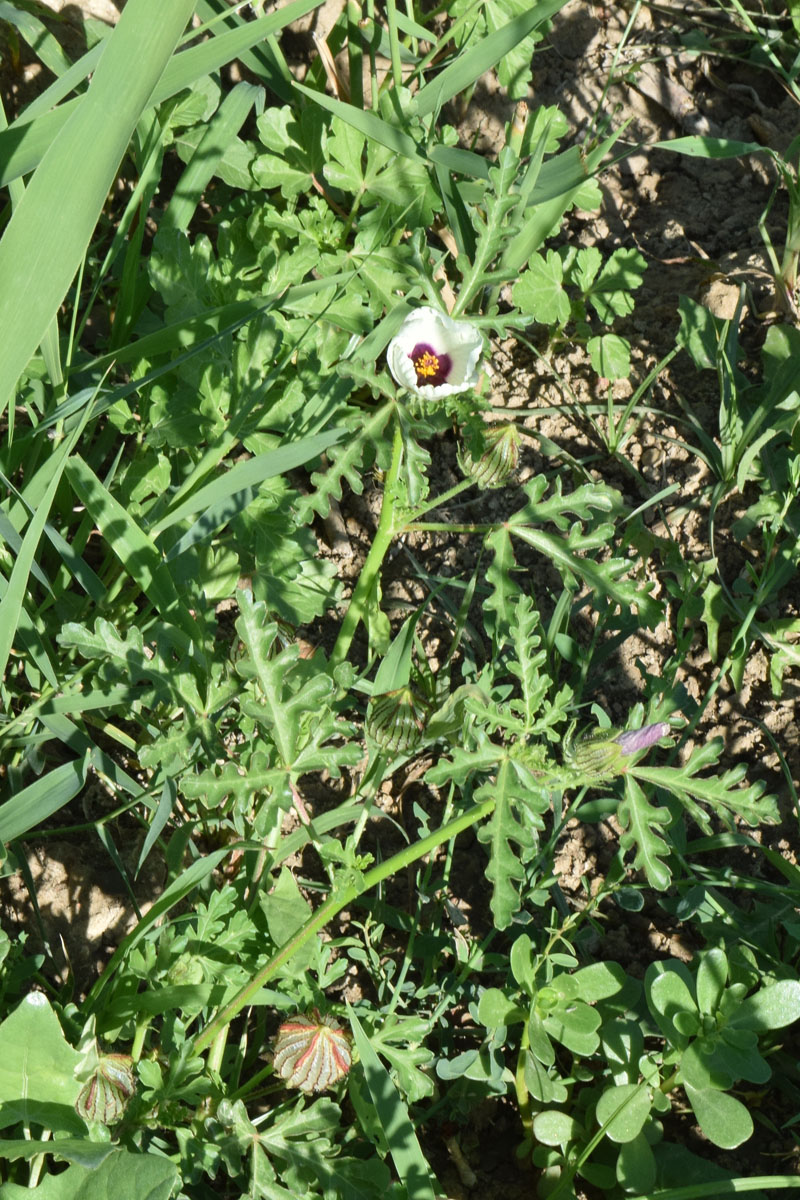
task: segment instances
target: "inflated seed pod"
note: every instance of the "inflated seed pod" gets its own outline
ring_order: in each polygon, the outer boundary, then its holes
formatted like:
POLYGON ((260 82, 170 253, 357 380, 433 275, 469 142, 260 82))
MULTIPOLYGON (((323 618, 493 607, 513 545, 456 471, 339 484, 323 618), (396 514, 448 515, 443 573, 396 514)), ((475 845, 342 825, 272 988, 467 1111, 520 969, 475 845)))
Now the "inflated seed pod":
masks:
POLYGON ((108 1054, 100 1057, 97 1068, 81 1090, 75 1102, 76 1112, 86 1120, 100 1122, 106 1125, 112 1125, 118 1122, 123 1115, 128 1102, 135 1091, 135 1082, 132 1057, 122 1054, 108 1054))
POLYGON ((371 698, 368 704, 365 727, 367 734, 385 753, 407 753, 415 749, 421 742, 428 715, 428 706, 409 686, 371 698))
POLYGON ((275 1043, 273 1061, 276 1072, 288 1086, 309 1093, 330 1088, 348 1073, 352 1061, 349 1037, 334 1018, 328 1014, 322 1015, 315 1009, 309 1017, 299 1015, 280 1025, 275 1043))
POLYGON ((488 429, 484 435, 484 452, 476 461, 465 446, 460 446, 457 453, 457 460, 462 473, 481 488, 499 487, 506 482, 518 466, 520 437, 515 423, 507 422, 488 429))
POLYGON ((615 775, 622 769, 621 759, 624 757, 622 747, 610 737, 608 731, 600 736, 594 735, 582 739, 573 745, 571 753, 572 765, 583 774, 593 778, 600 778, 615 775))

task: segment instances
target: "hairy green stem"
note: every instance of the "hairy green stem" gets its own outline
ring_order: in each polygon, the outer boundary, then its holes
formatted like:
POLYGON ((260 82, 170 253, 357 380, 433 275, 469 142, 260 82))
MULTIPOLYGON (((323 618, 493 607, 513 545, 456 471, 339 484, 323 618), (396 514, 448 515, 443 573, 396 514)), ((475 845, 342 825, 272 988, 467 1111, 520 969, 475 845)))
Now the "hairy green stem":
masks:
POLYGON ((495 802, 491 797, 472 807, 437 830, 368 871, 359 879, 334 892, 289 941, 285 943, 216 1016, 195 1040, 193 1050, 199 1054, 215 1043, 235 1016, 252 1000, 271 977, 312 937, 324 928, 342 909, 386 879, 404 870, 411 864, 468 828, 478 823, 491 813, 495 802))
POLYGON ((391 465, 386 477, 380 519, 374 539, 341 625, 337 640, 330 658, 330 668, 334 667, 346 659, 359 622, 363 620, 377 588, 380 569, 393 538, 401 531, 405 523, 397 520, 398 485, 403 455, 403 445, 399 420, 395 425, 391 465))

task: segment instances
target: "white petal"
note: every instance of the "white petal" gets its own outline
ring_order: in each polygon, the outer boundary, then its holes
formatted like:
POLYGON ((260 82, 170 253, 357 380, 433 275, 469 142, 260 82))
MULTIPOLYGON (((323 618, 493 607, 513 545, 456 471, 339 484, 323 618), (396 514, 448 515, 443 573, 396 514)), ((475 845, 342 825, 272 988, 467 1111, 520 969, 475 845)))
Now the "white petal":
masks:
POLYGON ((479 376, 479 366, 483 345, 480 333, 467 321, 458 321, 428 306, 422 306, 408 315, 387 350, 387 360, 391 373, 398 384, 425 399, 431 400, 458 393, 476 386, 479 376), (448 380, 440 385, 419 385, 411 354, 419 343, 429 345, 436 354, 449 356, 452 364, 448 380))

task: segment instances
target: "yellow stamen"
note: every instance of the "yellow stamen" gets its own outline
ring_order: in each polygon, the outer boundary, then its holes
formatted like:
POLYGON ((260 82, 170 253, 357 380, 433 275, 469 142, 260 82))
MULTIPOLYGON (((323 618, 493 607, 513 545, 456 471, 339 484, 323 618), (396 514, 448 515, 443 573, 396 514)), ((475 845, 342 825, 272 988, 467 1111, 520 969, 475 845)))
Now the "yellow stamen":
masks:
POLYGON ((435 377, 439 371, 439 361, 436 355, 429 353, 427 351, 414 360, 414 366, 418 377, 435 377))

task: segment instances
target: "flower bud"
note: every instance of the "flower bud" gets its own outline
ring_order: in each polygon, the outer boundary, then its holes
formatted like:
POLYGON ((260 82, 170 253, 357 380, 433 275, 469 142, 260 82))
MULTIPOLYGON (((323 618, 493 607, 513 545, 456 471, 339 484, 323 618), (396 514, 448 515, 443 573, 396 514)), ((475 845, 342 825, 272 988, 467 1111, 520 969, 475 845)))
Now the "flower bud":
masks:
POLYGON ((75 1102, 75 1108, 78 1114, 86 1120, 99 1122, 108 1126, 118 1123, 136 1087, 133 1071, 133 1058, 123 1054, 108 1054, 100 1057, 96 1069, 81 1090, 75 1102))
POLYGON ((670 725, 666 722, 658 722, 635 730, 629 730, 620 734, 614 739, 615 743, 621 747, 622 754, 626 756, 632 755, 648 748, 670 733, 670 725))

